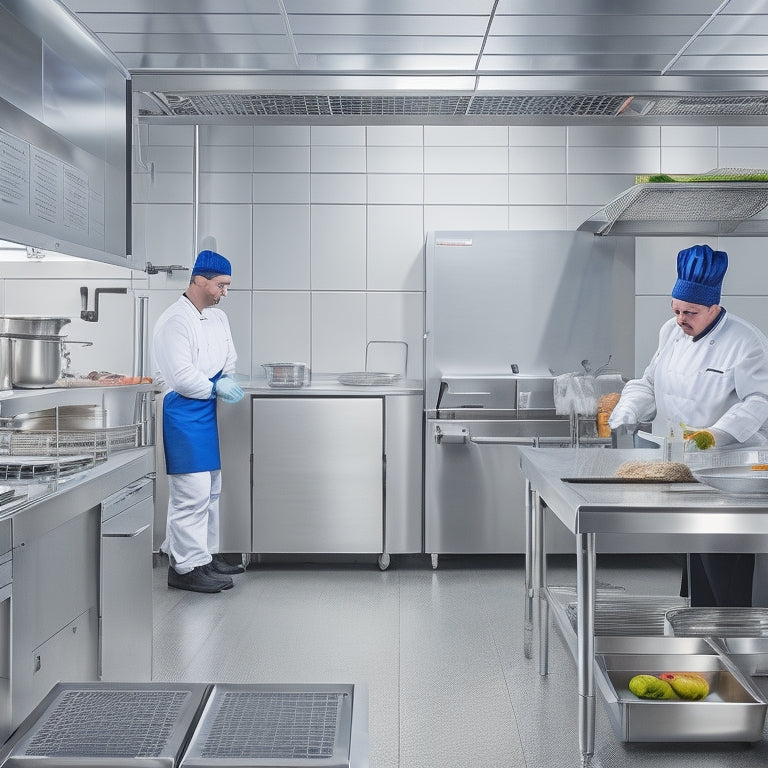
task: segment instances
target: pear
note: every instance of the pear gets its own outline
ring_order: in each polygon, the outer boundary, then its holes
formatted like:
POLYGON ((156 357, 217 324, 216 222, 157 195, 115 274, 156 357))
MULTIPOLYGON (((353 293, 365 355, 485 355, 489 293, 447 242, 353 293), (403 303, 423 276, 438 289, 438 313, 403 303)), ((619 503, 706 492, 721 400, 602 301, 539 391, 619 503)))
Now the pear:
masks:
POLYGON ((630 679, 628 686, 630 691, 637 696, 641 698, 656 699, 676 699, 678 698, 670 683, 655 676, 648 674, 639 674, 630 679))
POLYGON ((668 682, 674 691, 681 699, 690 700, 699 700, 705 698, 709 693, 709 685, 707 681, 701 674, 692 672, 686 672, 684 673, 663 673, 659 675, 659 679, 668 682))

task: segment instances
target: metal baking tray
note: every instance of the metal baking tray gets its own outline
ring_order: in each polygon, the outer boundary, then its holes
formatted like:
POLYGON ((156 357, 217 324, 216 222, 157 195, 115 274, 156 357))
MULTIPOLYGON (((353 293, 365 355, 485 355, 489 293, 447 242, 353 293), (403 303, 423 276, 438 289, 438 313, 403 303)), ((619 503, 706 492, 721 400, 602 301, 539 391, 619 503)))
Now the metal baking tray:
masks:
POLYGON ((667 638, 671 643, 663 645, 659 637, 651 653, 642 652, 644 638, 638 638, 634 648, 622 648, 623 652, 600 653, 596 655, 596 681, 604 699, 611 723, 618 738, 626 742, 753 742, 761 741, 768 705, 759 692, 734 664, 703 639, 692 650, 690 638, 667 638), (645 700, 637 697, 628 690, 629 679, 638 674, 655 674, 685 671, 702 673, 710 684, 710 694, 700 701, 665 700, 645 700))

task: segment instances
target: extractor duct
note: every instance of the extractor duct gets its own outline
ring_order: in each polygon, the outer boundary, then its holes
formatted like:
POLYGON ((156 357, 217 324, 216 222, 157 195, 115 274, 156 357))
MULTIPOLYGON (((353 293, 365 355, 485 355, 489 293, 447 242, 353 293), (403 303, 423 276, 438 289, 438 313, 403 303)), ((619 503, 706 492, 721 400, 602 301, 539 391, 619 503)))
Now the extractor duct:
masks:
POLYGON ((754 116, 768 116, 768 96, 752 95, 701 96, 697 95, 667 96, 600 95, 588 94, 440 94, 410 95, 254 93, 234 92, 153 92, 144 92, 138 112, 139 116, 204 117, 442 117, 592 117, 615 118, 627 117, 754 116))

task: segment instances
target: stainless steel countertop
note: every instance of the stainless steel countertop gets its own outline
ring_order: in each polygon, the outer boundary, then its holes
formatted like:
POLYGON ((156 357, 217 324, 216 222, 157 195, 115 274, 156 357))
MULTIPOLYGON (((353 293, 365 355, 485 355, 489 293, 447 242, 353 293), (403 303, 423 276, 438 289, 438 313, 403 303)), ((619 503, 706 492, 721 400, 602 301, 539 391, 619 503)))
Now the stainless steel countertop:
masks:
POLYGON ((338 380, 338 374, 313 374, 310 383, 306 386, 294 388, 290 387, 270 387, 267 383, 265 378, 258 378, 247 381, 241 381, 238 377, 238 382, 247 394, 282 396, 299 396, 334 395, 358 397, 363 396, 372 396, 419 395, 423 394, 424 386, 422 380, 404 379, 391 385, 379 386, 352 386, 341 384, 338 380))
POLYGON ((519 450, 522 471, 547 506, 572 533, 594 533, 598 535, 598 550, 601 536, 630 537, 635 552, 734 551, 768 551, 768 496, 731 496, 698 483, 611 484, 567 483, 561 478, 613 476, 619 465, 627 460, 659 460, 659 451, 650 449, 535 448, 522 446, 519 450))

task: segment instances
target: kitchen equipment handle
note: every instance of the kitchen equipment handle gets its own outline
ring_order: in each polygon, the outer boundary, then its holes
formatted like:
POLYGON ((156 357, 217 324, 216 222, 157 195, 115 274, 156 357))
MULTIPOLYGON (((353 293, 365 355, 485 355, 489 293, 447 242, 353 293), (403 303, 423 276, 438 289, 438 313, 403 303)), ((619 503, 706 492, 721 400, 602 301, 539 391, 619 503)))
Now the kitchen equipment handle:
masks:
POLYGON ((102 538, 134 538, 142 533, 151 527, 151 523, 143 526, 138 529, 138 530, 122 532, 102 533, 102 538))
POLYGON ((484 445, 498 444, 503 445, 507 444, 512 445, 520 445, 535 446, 537 442, 540 438, 530 436, 528 437, 471 437, 470 441, 477 444, 484 445))

